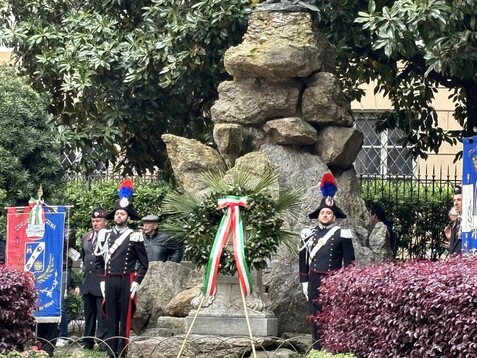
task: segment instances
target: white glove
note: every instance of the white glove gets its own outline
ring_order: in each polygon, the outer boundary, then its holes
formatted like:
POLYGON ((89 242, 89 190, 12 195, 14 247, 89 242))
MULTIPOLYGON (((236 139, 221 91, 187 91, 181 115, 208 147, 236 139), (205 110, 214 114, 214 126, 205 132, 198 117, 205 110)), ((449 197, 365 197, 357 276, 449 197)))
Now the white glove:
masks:
POLYGON ((305 296, 307 301, 308 301, 308 282, 302 282, 302 290, 305 296))
POLYGON ((105 295, 105 281, 101 281, 100 283, 100 287, 101 293, 104 299, 105 295))
POLYGON ((133 281, 131 285, 130 291, 131 293, 130 297, 132 298, 130 299, 133 299, 140 285, 135 281, 133 281))

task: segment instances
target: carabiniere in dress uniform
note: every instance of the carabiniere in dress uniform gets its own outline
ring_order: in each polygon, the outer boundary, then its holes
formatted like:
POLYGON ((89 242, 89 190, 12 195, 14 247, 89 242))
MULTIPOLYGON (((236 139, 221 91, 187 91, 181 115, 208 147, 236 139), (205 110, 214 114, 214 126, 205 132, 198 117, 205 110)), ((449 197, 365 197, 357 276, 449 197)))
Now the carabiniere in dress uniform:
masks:
MULTIPOLYGON (((348 216, 335 204, 333 197, 337 190, 335 179, 331 173, 326 173, 323 177, 319 185, 323 196, 320 205, 316 210, 309 214, 309 218, 318 220, 317 226, 310 228, 306 228, 302 230, 300 239, 301 245, 299 253, 299 263, 300 281, 302 284, 303 291, 308 301, 310 315, 314 317, 321 308, 317 301, 322 277, 328 272, 348 266, 355 260, 355 256, 352 242, 350 230, 341 228, 335 221, 337 219, 344 219, 348 216)), ((311 328, 312 329, 313 349, 321 350, 319 326, 312 319, 311 328)))
POLYGON ((114 227, 110 229, 103 229, 98 232, 98 243, 96 252, 96 262, 99 274, 102 279, 102 289, 104 293, 107 321, 107 333, 108 357, 119 357, 127 353, 127 344, 130 331, 132 318, 135 310, 136 293, 147 271, 149 263, 142 234, 134 231, 127 226, 129 220, 140 220, 140 217, 129 200, 121 190, 129 185, 132 192, 132 183, 122 182, 120 190, 120 199, 116 201, 113 211, 105 217, 109 220, 114 219, 114 227), (111 338, 120 336, 125 338, 111 338))

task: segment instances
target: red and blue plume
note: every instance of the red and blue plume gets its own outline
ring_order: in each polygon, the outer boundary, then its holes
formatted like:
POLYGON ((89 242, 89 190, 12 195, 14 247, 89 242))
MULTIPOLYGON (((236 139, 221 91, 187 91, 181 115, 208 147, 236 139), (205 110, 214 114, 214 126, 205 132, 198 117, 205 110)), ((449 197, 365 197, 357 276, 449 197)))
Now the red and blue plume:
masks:
POLYGON ((130 199, 132 198, 134 192, 134 188, 133 183, 131 179, 124 179, 121 183, 118 190, 118 194, 119 198, 123 198, 130 199))
POLYGON ((322 178, 319 184, 320 190, 324 198, 325 197, 334 197, 334 196, 337 191, 337 183, 334 177, 331 173, 325 173, 322 178))

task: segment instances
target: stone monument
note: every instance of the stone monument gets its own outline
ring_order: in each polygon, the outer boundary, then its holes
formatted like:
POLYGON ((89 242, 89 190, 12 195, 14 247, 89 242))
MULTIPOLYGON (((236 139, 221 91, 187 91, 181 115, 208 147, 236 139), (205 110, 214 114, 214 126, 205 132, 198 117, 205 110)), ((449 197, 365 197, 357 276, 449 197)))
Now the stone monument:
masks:
MULTIPOLYGON (((354 122, 349 99, 343 93, 339 79, 334 75, 335 55, 333 48, 315 25, 312 11, 290 11, 290 6, 303 6, 294 1, 282 1, 278 3, 262 4, 251 15, 242 43, 227 50, 224 60, 225 68, 233 79, 220 84, 218 88, 219 98, 210 110, 215 124, 213 134, 217 150, 196 141, 167 134, 162 136, 177 180, 187 191, 197 193, 197 197, 206 194, 196 178, 198 174, 212 168, 220 168, 246 165, 257 171, 266 166, 272 166, 280 172, 278 189, 303 188, 306 195, 297 218, 286 221, 289 228, 297 231, 310 223, 307 214, 316 208, 322 197, 316 183, 330 169, 337 179, 340 190, 336 197, 349 218, 340 225, 351 229, 358 264, 366 264, 372 255, 367 243, 367 211, 361 196, 359 183, 353 165, 364 138, 362 133, 353 128, 354 122), (276 5, 287 6, 283 11, 277 10, 276 5), (186 153, 205 153, 199 157, 186 153)), ((248 311, 257 328, 255 334, 274 334, 276 330, 274 313, 278 321, 278 335, 287 332, 308 332, 308 325, 305 321, 307 306, 299 287, 297 257, 285 249, 280 250, 270 261, 270 266, 263 275, 268 297, 254 297, 265 302, 269 299, 271 303, 254 305, 250 297, 248 311)), ((203 334, 246 334, 243 305, 237 302, 237 278, 224 278, 223 286, 218 287, 218 296, 199 312, 192 332, 203 334)), ((189 328, 193 318, 193 312, 186 319, 189 328)))

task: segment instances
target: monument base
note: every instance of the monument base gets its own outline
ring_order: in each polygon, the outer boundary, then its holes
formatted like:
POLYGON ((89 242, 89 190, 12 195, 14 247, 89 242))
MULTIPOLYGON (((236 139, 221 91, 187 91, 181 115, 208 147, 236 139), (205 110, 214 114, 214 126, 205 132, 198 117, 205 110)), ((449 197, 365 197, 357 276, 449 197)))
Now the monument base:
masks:
MULTIPOLYGON (((249 332, 245 316, 240 317, 222 316, 211 316, 199 315, 194 323, 191 333, 194 334, 206 335, 241 336, 249 336, 249 332)), ((277 318, 273 316, 267 317, 255 317, 249 317, 252 336, 277 336, 278 332, 278 322, 277 318)), ((192 323, 194 316, 192 314, 185 318, 186 333, 187 332, 192 323)))
MULTIPOLYGON (((200 308, 199 312, 192 328, 191 333, 201 335, 244 336, 250 336, 245 316, 244 303, 237 277, 230 276, 219 275, 217 277, 216 295, 205 298, 201 295, 197 296, 191 302, 195 310, 191 311, 185 319, 185 330, 188 331, 196 314, 196 310, 200 308)), ((252 271, 251 275, 254 280, 255 289, 253 293, 245 297, 245 303, 252 333, 252 336, 260 337, 269 336, 277 336, 278 332, 278 321, 273 312, 268 311, 262 297, 263 287, 262 289, 261 278, 257 271, 252 271)))

